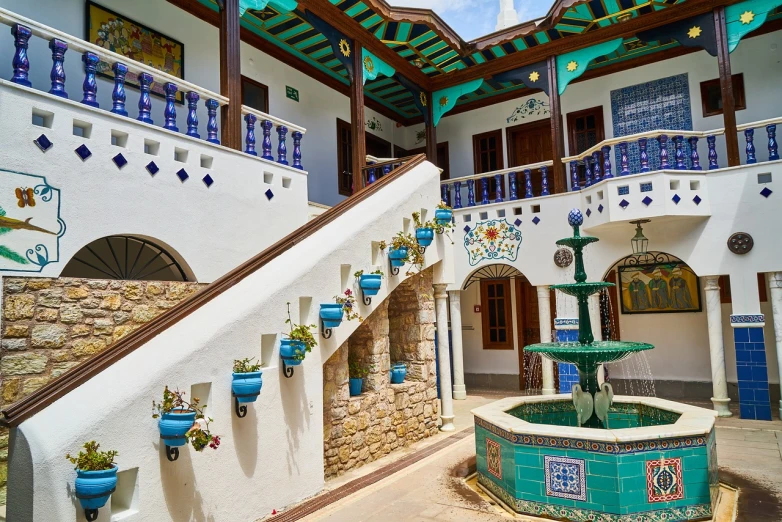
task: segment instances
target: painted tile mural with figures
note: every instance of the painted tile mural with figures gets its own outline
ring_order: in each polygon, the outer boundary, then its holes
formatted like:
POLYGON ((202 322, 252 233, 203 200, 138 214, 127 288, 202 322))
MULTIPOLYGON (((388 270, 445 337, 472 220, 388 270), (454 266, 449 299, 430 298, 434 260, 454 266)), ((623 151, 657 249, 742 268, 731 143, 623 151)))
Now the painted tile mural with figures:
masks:
POLYGON ((693 312, 701 310, 699 279, 686 264, 679 262, 662 263, 636 266, 619 266, 619 278, 621 285, 621 296, 622 314, 640 313, 693 312))

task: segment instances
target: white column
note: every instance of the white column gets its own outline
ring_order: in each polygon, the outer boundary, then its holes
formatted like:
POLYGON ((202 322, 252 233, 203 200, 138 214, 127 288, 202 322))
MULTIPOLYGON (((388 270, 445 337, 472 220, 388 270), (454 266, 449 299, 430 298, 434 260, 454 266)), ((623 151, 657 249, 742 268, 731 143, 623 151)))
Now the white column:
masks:
POLYGON ((713 393, 711 400, 719 416, 727 417, 732 415, 728 407, 730 400, 728 396, 724 352, 722 324, 722 312, 720 296, 719 276, 705 276, 704 281, 704 286, 707 314, 710 354, 710 360, 712 373, 713 393))
MULTIPOLYGON (((602 341, 602 328, 600 312, 600 293, 590 295, 588 299, 588 303, 590 318, 592 332, 595 341, 602 341)), ((598 384, 602 386, 605 381, 605 366, 601 363, 598 367, 598 384)))
POLYGON ((466 390, 464 378, 463 350, 462 337, 462 328, 460 298, 461 290, 448 291, 451 322, 451 346, 453 362, 453 373, 454 377, 453 390, 453 398, 456 400, 466 400, 466 390))
MULTIPOLYGON (((550 305, 550 291, 549 286, 545 285, 537 285, 538 309, 541 342, 546 343, 552 341, 552 337, 550 305)), ((554 370, 553 361, 541 355, 542 373, 542 395, 549 395, 557 393, 554 386, 554 370)))
MULTIPOLYGON (((770 291, 770 298, 772 306, 773 323, 774 327, 776 346, 776 351, 777 361, 779 369, 780 381, 782 384, 782 272, 766 273, 770 291)), ((779 403, 779 412, 782 417, 782 398, 779 403)))
POLYGON ((438 351, 441 409, 441 431, 454 431, 453 418, 454 420, 449 347, 448 338, 448 317, 446 284, 434 284, 434 291, 436 318, 436 324, 438 340, 438 351))

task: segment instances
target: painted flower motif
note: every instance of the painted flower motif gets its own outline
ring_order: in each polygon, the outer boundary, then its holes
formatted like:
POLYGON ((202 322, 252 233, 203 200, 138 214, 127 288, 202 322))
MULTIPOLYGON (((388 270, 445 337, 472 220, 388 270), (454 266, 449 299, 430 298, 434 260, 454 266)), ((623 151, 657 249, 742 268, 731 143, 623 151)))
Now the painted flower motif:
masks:
POLYGON ((474 265, 485 259, 492 260, 501 259, 516 260, 521 241, 521 232, 513 225, 508 223, 504 220, 492 220, 476 224, 475 229, 468 231, 465 235, 464 244, 469 256, 469 264, 474 265))
POLYGON ((499 236, 499 232, 497 228, 493 227, 489 227, 486 231, 486 237, 491 240, 495 240, 499 236))

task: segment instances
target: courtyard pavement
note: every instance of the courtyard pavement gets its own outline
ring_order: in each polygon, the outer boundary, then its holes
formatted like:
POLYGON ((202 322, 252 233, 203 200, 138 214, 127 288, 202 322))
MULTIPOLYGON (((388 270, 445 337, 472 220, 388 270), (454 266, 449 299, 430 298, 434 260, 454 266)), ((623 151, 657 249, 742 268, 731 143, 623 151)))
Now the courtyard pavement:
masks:
MULTIPOLYGON (((470 435, 372 485, 333 503, 302 519, 309 521, 352 522, 446 521, 475 522, 509 520, 509 515, 465 485, 463 479, 468 473, 469 466, 474 466, 474 437, 470 435)), ((717 448, 721 480, 740 489, 737 520, 749 522, 782 522, 782 422, 777 418, 772 422, 740 420, 736 417, 717 419, 717 448)), ((451 434, 441 433, 394 454, 389 455, 357 470, 352 471, 327 482, 327 492, 356 479, 378 470, 402 457, 413 454, 451 434)), ((474 424, 469 410, 515 393, 491 391, 471 391, 466 401, 454 401, 457 431, 469 428, 474 424)), ((710 403, 691 402, 696 405, 710 407, 710 403)))

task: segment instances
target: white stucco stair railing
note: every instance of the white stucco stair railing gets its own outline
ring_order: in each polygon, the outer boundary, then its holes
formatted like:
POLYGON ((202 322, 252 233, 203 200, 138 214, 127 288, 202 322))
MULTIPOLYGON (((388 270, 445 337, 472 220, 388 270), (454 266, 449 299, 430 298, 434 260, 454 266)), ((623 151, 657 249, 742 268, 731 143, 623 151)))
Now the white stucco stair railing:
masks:
MULTIPOLYGON (((354 281, 349 275, 357 269, 383 268, 387 261, 376 244, 411 226, 410 215, 417 211, 433 212, 439 200, 439 170, 420 155, 303 226, 193 296, 143 326, 82 365, 70 371, 3 411, 3 423, 13 428, 11 437, 8 506, 8 520, 72 520, 78 510, 68 489, 74 470, 62 456, 88 440, 98 440, 104 448, 117 449, 120 472, 133 470, 139 496, 137 520, 180 520, 182 513, 217 521, 251 520, 317 493, 323 486, 322 365, 359 326, 358 321, 343 321, 328 340, 317 334, 318 344, 291 378, 282 377, 278 349, 281 332, 286 332, 286 303, 290 302, 293 321, 299 324, 316 324, 320 303, 329 303, 354 281), (207 414, 215 420, 210 426, 223 440, 218 451, 196 454, 190 447, 175 464, 168 462, 148 405, 166 385, 183 389, 191 386, 210 389, 207 414), (235 418, 231 396, 232 360, 259 354, 264 361, 262 393, 243 419, 235 418), (273 345, 268 358, 263 352, 266 344, 273 345), (242 502, 225 502, 229 498, 242 498, 242 502)), ((424 252, 424 268, 433 267, 435 284, 452 284, 451 243, 442 235, 424 252)), ((362 315, 368 316, 407 276, 390 274, 371 305, 358 304, 362 315)))

